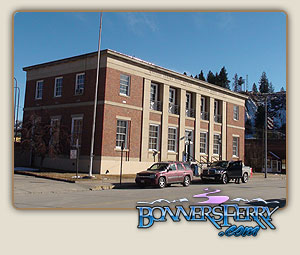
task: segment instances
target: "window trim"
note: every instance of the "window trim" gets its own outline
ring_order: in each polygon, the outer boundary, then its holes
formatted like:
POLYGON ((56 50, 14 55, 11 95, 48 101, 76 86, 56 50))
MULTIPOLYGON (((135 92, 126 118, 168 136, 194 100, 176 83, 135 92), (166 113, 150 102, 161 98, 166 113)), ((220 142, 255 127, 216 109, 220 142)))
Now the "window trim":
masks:
POLYGON ((192 107, 192 94, 190 92, 186 92, 186 110, 189 109, 193 108, 192 107), (187 100, 188 96, 189 98, 189 103, 187 100), (187 104, 188 102, 188 106, 187 104))
POLYGON ((57 97, 62 97, 62 86, 63 86, 61 83, 61 94, 60 95, 56 95, 57 81, 57 80, 62 79, 63 81, 63 77, 61 75, 60 77, 56 77, 55 79, 54 88, 54 95, 55 99, 57 97))
POLYGON ((169 104, 177 105, 176 104, 176 90, 175 89, 170 87, 169 90, 169 104), (173 99, 174 102, 170 102, 170 92, 173 91, 174 98, 173 99))
POLYGON ((232 157, 236 157, 239 158, 239 139, 240 141, 239 136, 232 136, 232 157), (236 151, 238 153, 234 154, 234 139, 237 139, 237 143, 236 148, 237 146, 236 151))
POLYGON ((206 112, 206 97, 205 96, 201 96, 201 112, 206 112), (203 103, 202 105, 202 101, 203 99, 203 103))
POLYGON ((219 133, 214 133, 213 138, 213 155, 218 155, 218 157, 221 153, 221 149, 222 143, 218 143, 217 146, 218 144, 218 153, 216 153, 214 152, 215 140, 215 136, 218 136, 218 142, 220 138, 221 140, 221 134, 219 133))
MULTIPOLYGON (((127 150, 128 148, 128 132, 129 128, 128 130, 129 127, 128 122, 129 124, 129 120, 121 119, 118 118, 117 121, 116 130, 116 134, 115 149, 120 150, 121 150, 121 146, 117 146, 117 142, 118 128, 118 121, 122 121, 126 122, 126 130, 125 137, 124 146, 124 150, 127 150)), ((120 132, 119 134, 121 134, 120 132)))
POLYGON ((160 135, 160 125, 156 124, 154 124, 150 123, 149 126, 149 134, 148 149, 150 151, 155 151, 153 150, 159 151, 160 135), (157 140, 156 148, 155 149, 149 148, 150 146, 150 126, 156 126, 158 128, 157 133, 158 134, 156 138, 157 140))
POLYGON ((35 99, 37 100, 41 100, 43 96, 43 90, 44 84, 44 80, 40 80, 36 81, 35 99), (37 97, 38 93, 38 86, 41 82, 42 84, 41 93, 41 97, 37 97))
MULTIPOLYGON (((74 116, 73 118, 72 116, 71 131, 71 147, 74 146, 76 146, 76 142, 75 145, 73 139, 74 129, 74 120, 80 120, 82 121, 81 128, 81 134, 82 136, 83 124, 83 116, 74 116)), ((80 139, 78 146, 81 147, 81 144, 82 140, 80 139)))
POLYGON ((120 76, 120 86, 119 95, 128 97, 130 96, 131 80, 131 76, 127 74, 121 73, 120 76), (122 74, 123 76, 127 76, 129 78, 128 81, 128 85, 121 84, 121 78, 122 74), (128 94, 121 92, 121 85, 124 86, 128 86, 128 94))
POLYGON ((204 132, 200 132, 200 154, 203 155, 208 155, 207 151, 208 153, 208 132, 206 131, 202 131, 204 132), (205 134, 205 152, 201 152, 201 134, 205 134))
POLYGON ((169 152, 177 152, 177 147, 178 143, 177 138, 178 140, 178 129, 177 127, 169 126, 168 129, 168 145, 167 143, 168 149, 167 147, 168 151, 169 152), (169 150, 169 129, 174 129, 175 131, 175 140, 174 138, 175 142, 175 150, 169 150))
POLYGON ((239 106, 238 105, 234 105, 233 110, 233 120, 238 121, 239 119, 239 106), (237 116, 237 118, 235 118, 235 113, 237 116), (234 110, 237 109, 237 111, 234 110))
POLYGON ((158 84, 151 82, 150 89, 150 102, 152 100, 151 97, 152 96, 151 89, 152 86, 156 87, 156 90, 155 97, 154 101, 158 101, 158 84))
POLYGON ((77 73, 76 75, 75 86, 75 94, 76 96, 79 95, 77 96, 82 95, 84 94, 84 88, 86 77, 85 72, 81 73, 77 73), (78 85, 78 76, 81 76, 79 75, 84 75, 84 78, 83 89, 82 93, 76 93, 78 85))

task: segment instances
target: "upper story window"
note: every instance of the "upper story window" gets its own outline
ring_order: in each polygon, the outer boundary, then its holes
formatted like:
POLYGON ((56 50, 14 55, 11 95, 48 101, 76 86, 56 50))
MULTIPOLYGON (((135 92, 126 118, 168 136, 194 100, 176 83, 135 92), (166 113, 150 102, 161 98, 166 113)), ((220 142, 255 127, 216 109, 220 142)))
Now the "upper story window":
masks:
POLYGON ((155 83, 151 83, 150 90, 150 109, 152 110, 161 111, 161 102, 159 100, 159 85, 155 83))
POLYGON ((63 79, 62 77, 58 77, 56 78, 55 79, 54 93, 54 97, 61 97, 62 95, 62 85, 63 79))
POLYGON ((37 81, 36 84, 36 90, 35 99, 42 99, 43 89, 43 85, 44 81, 42 79, 41 81, 37 81))
POLYGON ((203 120, 207 120, 209 119, 209 115, 207 109, 207 98, 203 96, 201 96, 201 119, 203 120))
POLYGON ((221 101, 215 99, 214 102, 214 121, 218 123, 221 123, 222 122, 221 109, 221 101))
POLYGON ((122 74, 120 76, 120 94, 123 95, 129 96, 130 92, 129 94, 130 88, 130 76, 122 74))
POLYGON ((237 106, 235 105, 233 109, 233 119, 235 120, 239 120, 239 106, 237 106))
POLYGON ((75 95, 82 95, 84 91, 85 75, 85 73, 79 73, 81 74, 76 74, 76 78, 75 91, 75 95))
POLYGON ((179 112, 179 108, 177 104, 176 106, 176 90, 173 88, 169 88, 169 113, 173 114, 177 114, 178 116, 179 112))

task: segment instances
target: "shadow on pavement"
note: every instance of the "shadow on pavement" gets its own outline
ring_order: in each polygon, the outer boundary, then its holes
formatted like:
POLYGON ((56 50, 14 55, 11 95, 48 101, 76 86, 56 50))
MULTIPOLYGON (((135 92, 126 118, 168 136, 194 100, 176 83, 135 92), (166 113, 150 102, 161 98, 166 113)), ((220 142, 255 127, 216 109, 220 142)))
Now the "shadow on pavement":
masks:
POLYGON ((268 203, 266 203, 263 201, 251 201, 246 203, 247 205, 256 206, 267 206, 271 208, 274 208, 278 206, 281 208, 285 207, 286 203, 286 199, 284 198, 280 198, 282 199, 272 199, 264 200, 268 203))

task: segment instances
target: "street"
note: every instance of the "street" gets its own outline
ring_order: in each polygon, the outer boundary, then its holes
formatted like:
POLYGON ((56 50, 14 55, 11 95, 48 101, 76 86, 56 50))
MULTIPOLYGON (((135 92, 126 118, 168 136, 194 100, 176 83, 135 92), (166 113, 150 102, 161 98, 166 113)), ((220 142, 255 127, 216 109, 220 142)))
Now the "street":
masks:
POLYGON ((238 184, 231 182, 225 185, 216 183, 204 184, 199 180, 194 180, 188 188, 178 184, 162 189, 154 187, 147 187, 143 189, 137 188, 133 182, 128 182, 121 185, 115 184, 115 188, 104 190, 90 190, 96 184, 90 182, 82 183, 69 183, 45 179, 22 175, 14 174, 14 204, 16 208, 67 208, 89 208, 122 209, 129 208, 133 209, 137 206, 142 205, 168 205, 172 206, 179 204, 186 206, 199 204, 199 202, 208 201, 208 197, 202 194, 206 193, 210 197, 215 196, 222 199, 227 203, 237 203, 241 205, 259 205, 278 206, 283 207, 286 203, 286 175, 269 175, 266 180, 263 175, 255 175, 246 183, 242 183, 238 184))

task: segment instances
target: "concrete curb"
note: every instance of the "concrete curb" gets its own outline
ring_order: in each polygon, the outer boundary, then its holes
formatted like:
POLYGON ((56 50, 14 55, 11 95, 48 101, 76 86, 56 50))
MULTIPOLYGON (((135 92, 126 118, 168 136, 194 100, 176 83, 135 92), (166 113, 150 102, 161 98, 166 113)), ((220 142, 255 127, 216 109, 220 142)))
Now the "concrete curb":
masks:
POLYGON ((25 175, 29 176, 33 176, 39 178, 48 179, 58 181, 66 182, 71 183, 75 183, 76 181, 65 179, 57 178, 53 177, 45 176, 38 175, 32 172, 18 171, 14 171, 15 174, 25 175))

